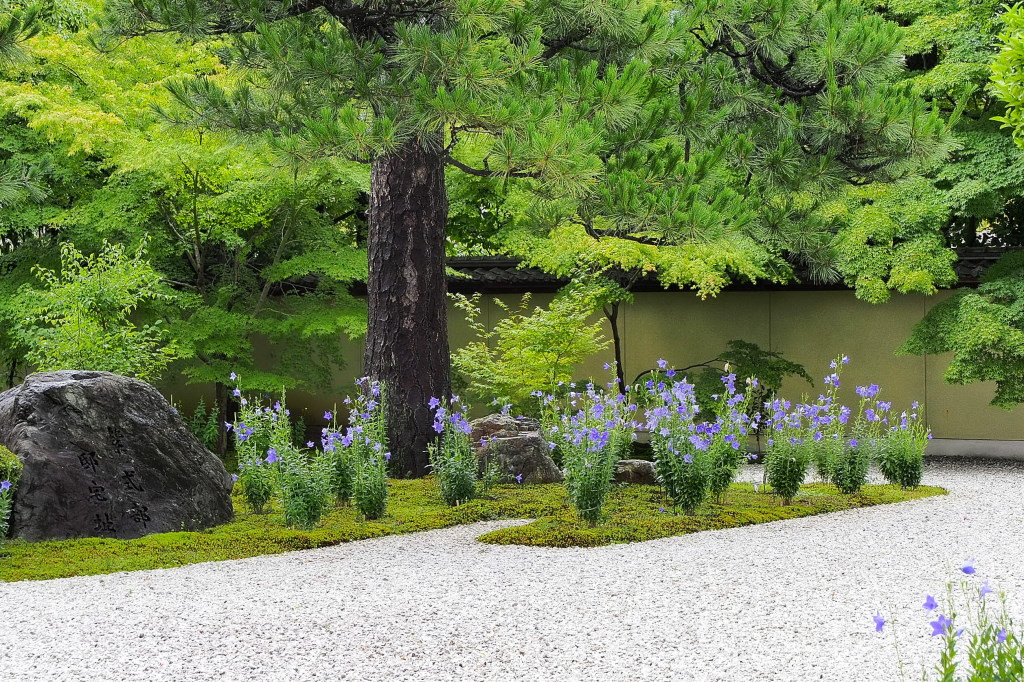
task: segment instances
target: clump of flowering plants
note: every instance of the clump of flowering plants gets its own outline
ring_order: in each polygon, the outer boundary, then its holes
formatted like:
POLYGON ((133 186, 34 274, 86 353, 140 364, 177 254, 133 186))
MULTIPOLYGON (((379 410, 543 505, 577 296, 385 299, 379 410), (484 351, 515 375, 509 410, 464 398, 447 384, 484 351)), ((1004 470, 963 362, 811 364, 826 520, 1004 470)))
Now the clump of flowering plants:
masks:
MULTIPOLYGON (((243 497, 250 509, 257 513, 263 513, 276 491, 277 485, 275 464, 278 460, 278 452, 291 447, 291 429, 288 419, 288 412, 278 400, 271 407, 243 396, 240 388, 236 387, 233 391, 234 396, 239 398, 240 406, 235 422, 225 424, 226 428, 234 433, 239 472, 237 482, 241 485, 243 497)), ((231 381, 237 380, 237 375, 231 373, 231 381)))
POLYGON ((632 438, 636 425, 630 420, 636 408, 627 402, 626 397, 617 391, 603 392, 588 383, 584 392, 571 390, 563 400, 557 401, 551 396, 542 396, 544 420, 549 432, 561 447, 566 485, 570 500, 582 520, 595 525, 601 518, 603 504, 611 487, 614 468, 625 443, 632 438))
MULTIPOLYGON (((344 444, 351 444, 354 436, 350 433, 343 435, 342 430, 336 423, 336 410, 324 412, 324 419, 328 421, 328 425, 321 430, 321 445, 324 457, 329 463, 329 486, 331 492, 338 504, 345 505, 350 503, 354 492, 355 480, 355 467, 353 461, 351 448, 344 444)), ((346 397, 344 402, 349 406, 352 402, 351 398, 346 397)))
POLYGON ((9 528, 9 519, 13 501, 14 484, 9 480, 0 481, 0 541, 7 536, 9 528))
POLYGON ((747 456, 745 442, 750 428, 757 423, 757 417, 751 417, 748 413, 753 389, 757 388, 758 382, 757 378, 747 378, 747 389, 743 394, 736 391, 736 374, 729 373, 721 378, 724 388, 723 392, 717 396, 718 404, 714 412, 717 416, 714 422, 701 424, 696 427, 698 433, 703 429, 705 438, 709 438, 708 452, 710 461, 709 492, 719 503, 724 502, 724 495, 734 480, 747 456))
POLYGON ((255 513, 263 513, 272 499, 279 498, 285 523, 290 526, 306 529, 314 527, 326 513, 330 488, 330 461, 324 454, 310 455, 291 444, 293 430, 284 395, 269 406, 242 396, 242 391, 236 387, 235 396, 239 398, 241 407, 235 422, 226 426, 234 433, 239 467, 238 481, 247 504, 255 513))
POLYGON ((813 443, 816 454, 815 458, 819 474, 823 480, 832 482, 843 494, 856 494, 867 481, 870 462, 869 452, 864 448, 859 448, 856 439, 847 440, 846 433, 852 412, 850 408, 837 401, 843 368, 849 363, 849 358, 843 355, 834 359, 830 366, 833 372, 823 380, 827 387, 825 395, 821 396, 816 404, 808 408, 809 427, 812 432, 807 442, 813 443))
POLYGON ((435 397, 430 398, 429 405, 434 414, 434 429, 439 435, 438 440, 429 446, 429 455, 431 468, 439 483, 441 497, 447 505, 454 506, 467 502, 477 494, 479 464, 470 439, 472 428, 467 419, 468 407, 461 403, 458 397, 453 395, 450 400, 444 401, 435 397))
MULTIPOLYGON (((675 370, 667 369, 664 376, 672 383, 650 379, 646 382, 649 408, 645 410, 646 423, 654 456, 657 475, 672 505, 688 513, 693 513, 707 497, 711 463, 708 451, 714 435, 708 434, 705 425, 696 425, 694 420, 699 411, 693 384, 675 378, 675 370)), ((659 360, 659 366, 665 370, 665 360, 659 360)))
POLYGON ((896 423, 890 424, 888 429, 883 433, 877 457, 880 470, 887 481, 905 488, 915 488, 920 484, 923 474, 923 456, 928 441, 931 437, 930 431, 925 425, 919 415, 919 403, 913 402, 910 412, 905 411, 901 413, 896 423))
POLYGON ((767 455, 765 463, 766 478, 774 493, 782 499, 783 504, 791 504, 806 476, 815 451, 806 445, 809 430, 806 425, 810 421, 808 406, 803 404, 793 407, 788 400, 776 399, 765 406, 772 412, 765 422, 770 428, 770 436, 767 440, 767 455))
POLYGON ((285 525, 307 530, 313 528, 326 514, 331 496, 331 461, 323 452, 311 457, 289 443, 275 451, 277 472, 277 482, 285 525))
MULTIPOLYGON (((977 579, 973 559, 961 567, 964 578, 956 583, 947 583, 945 599, 938 600, 931 594, 926 595, 921 606, 924 613, 921 625, 931 637, 940 639, 942 644, 939 661, 933 668, 934 679, 944 682, 1015 682, 1024 679, 1024 634, 1017 630, 1007 611, 1005 593, 1000 593, 997 598, 989 581, 977 579)), ((876 632, 883 632, 887 623, 880 610, 873 617, 876 632)), ((929 679, 927 671, 922 671, 922 680, 929 679)))
POLYGON ((383 518, 387 507, 387 464, 392 455, 387 447, 387 440, 384 402, 387 398, 382 383, 364 378, 357 380, 357 385, 364 391, 346 404, 350 406, 349 425, 344 436, 336 440, 344 447, 349 449, 348 455, 353 475, 352 496, 354 508, 368 520, 383 518))
POLYGON ((21 475, 22 467, 20 459, 10 451, 0 445, 0 543, 6 537, 9 529, 9 519, 13 504, 14 493, 21 475))

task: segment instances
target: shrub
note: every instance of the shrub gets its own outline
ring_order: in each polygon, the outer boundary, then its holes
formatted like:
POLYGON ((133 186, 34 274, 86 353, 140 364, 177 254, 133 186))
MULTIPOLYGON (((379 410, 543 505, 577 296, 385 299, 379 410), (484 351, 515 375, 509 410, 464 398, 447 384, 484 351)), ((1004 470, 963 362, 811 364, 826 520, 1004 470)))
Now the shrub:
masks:
POLYGON ((34 272, 43 285, 43 289, 24 288, 18 298, 24 313, 15 331, 28 348, 25 359, 42 371, 69 369, 107 371, 148 381, 156 380, 179 353, 166 328, 157 321, 151 325, 137 326, 133 319, 140 305, 152 301, 174 301, 176 296, 145 258, 145 243, 132 255, 126 254, 124 247, 104 242, 100 254, 83 255, 70 242, 61 244, 61 271, 57 272, 36 265, 34 272))
POLYGON ((308 457, 307 454, 289 444, 277 453, 277 478, 285 524, 292 527, 308 530, 317 525, 326 513, 331 492, 331 483, 330 458, 323 456, 308 457))
POLYGON ((384 403, 386 399, 384 387, 381 383, 363 378, 356 383, 366 391, 351 402, 350 423, 343 444, 350 448, 350 458, 353 468, 353 502, 357 511, 369 520, 383 518, 387 508, 387 464, 391 456, 387 448, 387 440, 384 403))
POLYGON ((455 506, 467 502, 477 494, 477 483, 479 464, 470 441, 472 428, 466 418, 469 408, 461 404, 456 396, 452 396, 451 400, 443 402, 436 398, 431 398, 430 406, 434 411, 434 428, 439 434, 438 440, 429 446, 430 466, 439 483, 441 497, 448 506, 455 506))
MULTIPOLYGON (((877 457, 879 468, 886 480, 903 488, 915 488, 920 484, 923 474, 923 458, 930 432, 918 418, 918 412, 904 413, 900 416, 900 422, 890 427, 880 440, 877 457)), ((914 403, 915 410, 919 404, 914 403)))
POLYGON ((622 440, 631 438, 635 426, 629 419, 636 407, 627 403, 624 396, 617 392, 610 394, 595 389, 594 384, 588 384, 585 392, 569 392, 564 405, 545 397, 546 408, 543 419, 549 432, 554 435, 562 449, 564 469, 566 473, 565 482, 570 501, 581 519, 592 525, 600 520, 605 499, 610 490, 617 456, 622 449, 622 440))
POLYGON ((524 295, 519 308, 514 311, 498 299, 496 303, 508 314, 489 330, 477 319, 480 315, 479 295, 468 298, 460 295, 452 295, 456 304, 465 314, 478 339, 453 352, 452 367, 468 380, 468 387, 475 396, 483 399, 496 398, 499 404, 511 404, 517 413, 533 414, 537 406, 530 396, 537 391, 549 393, 555 391, 560 382, 570 382, 575 367, 585 358, 609 346, 601 331, 602 323, 590 320, 599 307, 600 291, 589 286, 576 284, 564 288, 547 307, 529 311, 530 295, 524 295))

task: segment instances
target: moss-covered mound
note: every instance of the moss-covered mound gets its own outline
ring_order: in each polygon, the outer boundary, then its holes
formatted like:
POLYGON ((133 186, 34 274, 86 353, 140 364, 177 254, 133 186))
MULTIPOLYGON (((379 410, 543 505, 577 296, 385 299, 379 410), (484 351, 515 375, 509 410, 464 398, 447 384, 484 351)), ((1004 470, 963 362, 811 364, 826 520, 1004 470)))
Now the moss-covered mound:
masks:
POLYGON ((730 527, 942 494, 942 489, 923 487, 911 492, 888 486, 868 486, 862 495, 854 497, 841 496, 830 486, 806 486, 794 506, 780 507, 776 498, 753 491, 750 485, 734 485, 724 506, 708 505, 691 518, 659 511, 666 503, 658 487, 630 486, 615 489, 608 500, 608 519, 594 528, 579 523, 568 506, 563 485, 496 486, 490 499, 482 499, 451 509, 441 501, 434 479, 390 481, 387 517, 373 523, 358 520, 352 507, 336 508, 317 529, 307 532, 282 527, 278 513, 259 515, 244 512, 237 497, 235 521, 201 532, 178 532, 153 535, 133 540, 91 539, 39 542, 12 541, 0 550, 0 581, 44 579, 178 566, 192 563, 249 557, 319 547, 368 538, 440 528, 486 520, 535 518, 529 525, 492 532, 480 538, 489 543, 552 546, 589 546, 645 540, 716 528, 730 527))
POLYGON ((660 488, 653 486, 628 486, 612 491, 605 508, 606 520, 592 527, 580 521, 566 508, 556 514, 539 518, 530 524, 493 531, 480 537, 480 541, 493 544, 513 544, 550 547, 591 547, 619 543, 637 542, 709 530, 715 530, 750 525, 875 505, 911 500, 947 493, 943 488, 923 486, 913 490, 904 490, 892 485, 866 485, 858 495, 841 495, 832 484, 811 484, 803 486, 793 505, 781 506, 777 497, 760 492, 755 492, 751 484, 733 484, 726 496, 724 504, 705 504, 692 515, 677 514, 665 507, 665 498, 660 488))

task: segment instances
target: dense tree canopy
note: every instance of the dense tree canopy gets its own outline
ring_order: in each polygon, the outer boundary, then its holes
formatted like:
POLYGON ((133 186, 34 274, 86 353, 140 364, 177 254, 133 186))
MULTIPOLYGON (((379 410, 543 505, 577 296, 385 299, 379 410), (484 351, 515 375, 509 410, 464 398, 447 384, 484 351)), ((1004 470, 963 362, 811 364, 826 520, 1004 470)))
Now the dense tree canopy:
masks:
POLYGON ((930 79, 933 93, 944 85, 950 92, 961 87, 967 98, 958 132, 963 147, 935 173, 935 184, 952 211, 950 236, 954 243, 999 245, 1013 248, 985 273, 977 289, 963 289, 930 310, 900 350, 916 354, 952 352, 952 360, 943 375, 948 382, 960 384, 989 380, 997 384, 991 404, 1008 409, 1024 402, 1024 252, 1019 251, 1024 242, 1024 155, 1013 143, 1021 144, 1022 66, 1024 62, 1024 14, 1019 6, 1003 13, 1001 4, 994 3, 966 4, 947 16, 932 17, 934 44, 931 54, 935 73, 930 79), (998 54, 989 71, 988 63, 998 54))
MULTIPOLYGON (((223 377, 236 370, 256 389, 324 383, 339 358, 337 336, 368 334, 364 371, 391 385, 391 439, 401 471, 423 473, 431 430, 426 398, 449 391, 444 254, 506 252, 555 274, 586 280, 614 275, 592 302, 613 318, 634 281, 646 274, 711 297, 736 280, 845 282, 867 301, 885 301, 892 291, 930 293, 953 282, 951 245, 1018 242, 1023 157, 995 117, 1010 116, 987 81, 1004 18, 997 2, 889 0, 872 12, 849 0, 691 2, 539 0, 252 0, 60 0, 36 12, 0 11, 0 319, 17 320, 27 312, 17 295, 36 263, 56 267, 59 241, 94 254, 106 240, 134 249, 147 238, 151 264, 173 289, 174 301, 144 306, 140 320, 168 319, 182 370, 194 381, 219 384, 221 411, 228 409, 223 377), (278 352, 272 364, 256 364, 254 348, 264 338, 278 352), (368 310, 349 293, 348 283, 368 278, 368 310)), ((29 349, 0 324, 0 351, 11 382, 29 349)))
POLYGON ((146 240, 149 261, 174 293, 170 299, 151 300, 136 313, 141 322, 163 319, 180 360, 172 367, 192 381, 218 385, 220 413, 227 412, 226 378, 233 370, 244 376, 247 389, 275 390, 298 385, 330 387, 332 368, 344 362, 338 347, 339 335, 360 336, 365 330, 365 306, 348 292, 350 282, 365 279, 365 237, 359 212, 369 181, 364 167, 336 159, 299 167, 287 164, 258 140, 231 140, 207 130, 183 130, 166 122, 175 110, 165 82, 181 75, 224 71, 215 44, 189 46, 167 36, 127 41, 108 51, 97 51, 86 32, 56 30, 45 13, 39 16, 45 30, 24 46, 32 57, 6 66, 0 76, 0 162, 18 169, 24 182, 0 207, 0 320, 0 346, 8 382, 14 381, 30 350, 13 332, 31 310, 21 287, 36 285, 30 269, 37 264, 58 265, 55 241, 71 242, 87 254, 100 251, 105 239, 134 249, 146 240), (257 363, 255 348, 264 339, 273 351, 257 363))
POLYGON ((599 1, 413 0, 398 2, 275 2, 118 0, 105 4, 103 32, 69 38, 54 30, 32 41, 36 58, 0 84, 3 116, 26 127, 9 146, 44 156, 60 146, 58 167, 78 166, 81 178, 64 190, 54 171, 48 200, 20 211, 48 215, 21 219, 17 238, 22 254, 47 229, 95 249, 102 237, 132 242, 153 231, 152 258, 181 294, 178 339, 197 379, 214 380, 249 354, 253 336, 326 338, 341 331, 358 332, 343 284, 361 275, 359 222, 365 207, 369 256, 367 372, 392 385, 392 444, 405 471, 422 472, 430 426, 425 399, 448 390, 443 259, 450 236, 529 257, 553 271, 595 273, 617 264, 713 295, 734 278, 786 280, 802 265, 820 278, 846 278, 865 297, 880 301, 888 290, 929 291, 949 279, 949 267, 930 214, 887 220, 876 206, 906 199, 901 178, 938 163, 952 146, 940 107, 910 92, 903 82, 899 27, 851 1, 690 3, 599 1), (351 163, 369 162, 369 177, 351 163))

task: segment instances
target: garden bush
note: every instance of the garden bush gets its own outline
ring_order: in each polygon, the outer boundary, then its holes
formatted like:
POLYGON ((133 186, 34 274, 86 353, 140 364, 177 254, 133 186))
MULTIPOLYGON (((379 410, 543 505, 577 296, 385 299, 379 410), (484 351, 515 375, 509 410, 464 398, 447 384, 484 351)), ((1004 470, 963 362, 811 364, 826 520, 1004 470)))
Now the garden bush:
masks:
POLYGON ((438 439, 428 447, 431 469, 439 484, 442 499, 448 504, 452 506, 467 502, 477 494, 479 465, 470 440, 472 428, 467 419, 468 407, 460 403, 457 396, 452 396, 450 400, 444 402, 434 396, 430 401, 430 406, 434 413, 434 427, 439 435, 438 439))
POLYGON ((601 391, 589 383, 583 392, 570 391, 565 398, 558 400, 549 394, 543 398, 542 422, 546 432, 552 435, 561 449, 566 486, 570 500, 580 518, 590 524, 596 524, 601 518, 604 501, 610 489, 618 454, 623 451, 623 442, 634 437, 636 425, 631 418, 636 408, 621 393, 601 391))
POLYGON ((384 391, 379 383, 361 379, 356 383, 365 391, 354 399, 346 398, 345 403, 349 408, 349 425, 343 434, 335 425, 333 412, 323 415, 330 424, 322 430, 321 451, 314 450, 312 441, 303 449, 293 445, 295 430, 286 407, 284 393, 271 407, 250 401, 239 388, 233 390, 241 405, 237 421, 229 426, 235 434, 239 471, 237 478, 246 504, 256 513, 262 513, 274 497, 280 498, 286 525, 309 529, 316 525, 327 511, 331 501, 345 505, 351 500, 365 519, 378 519, 387 512, 387 462, 391 459, 386 444, 386 428, 383 405, 384 391))

